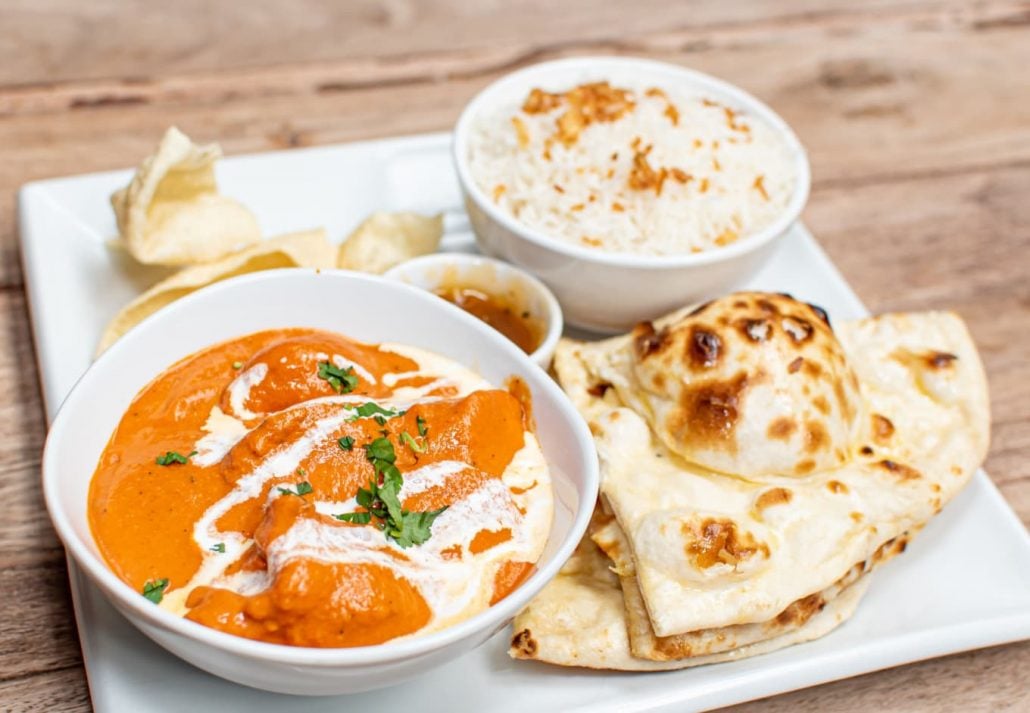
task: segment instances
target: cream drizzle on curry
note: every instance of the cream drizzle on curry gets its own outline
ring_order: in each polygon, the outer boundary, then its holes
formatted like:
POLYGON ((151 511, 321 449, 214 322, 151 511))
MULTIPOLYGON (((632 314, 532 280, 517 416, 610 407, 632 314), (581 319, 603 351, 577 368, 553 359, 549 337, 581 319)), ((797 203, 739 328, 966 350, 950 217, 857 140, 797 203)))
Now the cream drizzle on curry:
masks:
POLYGON ((89 514, 94 537, 106 562, 122 580, 161 606, 207 626, 251 639, 302 646, 342 647, 378 644, 398 637, 434 631, 475 614, 509 594, 532 571, 550 528, 553 500, 547 466, 533 433, 527 388, 515 382, 506 390, 494 388, 479 376, 443 357, 402 345, 365 345, 327 331, 295 329, 261 332, 204 349, 172 366, 137 394, 103 453, 90 485, 89 514), (398 502, 414 524, 400 536, 393 535, 382 489, 394 470, 399 472, 398 502))

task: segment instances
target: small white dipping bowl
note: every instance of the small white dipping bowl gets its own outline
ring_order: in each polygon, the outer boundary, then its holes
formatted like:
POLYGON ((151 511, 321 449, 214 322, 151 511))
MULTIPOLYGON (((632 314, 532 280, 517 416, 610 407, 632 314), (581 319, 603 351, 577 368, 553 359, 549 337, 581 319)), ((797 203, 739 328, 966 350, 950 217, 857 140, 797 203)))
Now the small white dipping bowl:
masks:
POLYGON ((552 292, 540 281, 523 270, 493 258, 459 253, 437 253, 408 260, 387 271, 384 275, 432 292, 438 289, 451 287, 472 288, 499 299, 521 312, 528 312, 532 320, 540 325, 540 345, 528 356, 544 369, 548 368, 563 330, 563 320, 560 306, 552 292))
POLYGON ((687 304, 725 294, 742 285, 764 263, 800 215, 809 195, 810 171, 805 151, 790 127, 762 102, 735 86, 705 74, 674 65, 642 59, 603 56, 565 59, 534 65, 505 76, 482 90, 465 108, 454 130, 453 152, 458 176, 473 230, 482 249, 532 271, 553 290, 561 304, 567 322, 579 327, 606 332, 621 331, 687 304), (689 254, 653 256, 612 252, 580 246, 526 226, 479 189, 469 168, 469 136, 481 113, 508 104, 520 105, 533 87, 558 92, 588 82, 608 81, 614 85, 652 83, 660 87, 700 93, 725 103, 773 127, 794 156, 797 185, 787 207, 775 222, 726 246, 689 254))
POLYGON ((424 291, 397 281, 346 272, 291 269, 255 273, 215 284, 171 304, 137 326, 108 350, 87 371, 64 402, 50 430, 43 454, 43 491, 54 526, 73 559, 125 617, 155 642, 198 668, 238 683, 280 693, 319 695, 350 693, 391 685, 456 658, 496 634, 555 575, 583 535, 598 493, 598 465, 593 443, 585 423, 557 385, 511 342, 481 321, 424 291), (547 544, 534 574, 508 597, 478 615, 438 632, 368 647, 330 649, 293 647, 243 639, 178 617, 153 604, 114 575, 102 560, 90 529, 87 514, 89 484, 103 449, 136 393, 173 363, 207 346, 261 330, 289 327, 309 327, 333 330, 365 342, 398 342, 437 352, 470 367, 498 386, 514 374, 531 388, 539 439, 552 473, 555 493, 555 514, 547 544))

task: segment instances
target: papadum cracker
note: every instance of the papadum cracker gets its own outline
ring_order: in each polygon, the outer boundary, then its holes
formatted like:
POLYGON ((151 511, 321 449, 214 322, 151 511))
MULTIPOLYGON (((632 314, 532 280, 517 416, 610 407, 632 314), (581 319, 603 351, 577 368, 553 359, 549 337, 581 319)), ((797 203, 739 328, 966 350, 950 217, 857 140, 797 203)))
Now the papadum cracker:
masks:
POLYGON ((406 260, 436 251, 443 234, 443 215, 425 216, 417 213, 405 212, 390 213, 378 212, 363 221, 340 247, 337 265, 343 269, 379 274, 406 260))
POLYGON ((261 238, 259 226, 253 214, 237 201, 219 194, 214 173, 214 162, 222 156, 218 144, 198 146, 174 126, 164 135, 155 154, 144 159, 129 185, 110 196, 121 238, 130 254, 141 263, 178 266, 209 262, 258 242, 261 238))
POLYGON ((285 234, 271 238, 214 262, 187 267, 155 285, 121 310, 105 329, 97 349, 97 356, 135 325, 161 308, 203 287, 234 276, 270 269, 293 267, 302 267, 327 269, 335 266, 336 246, 330 243, 323 229, 285 234))

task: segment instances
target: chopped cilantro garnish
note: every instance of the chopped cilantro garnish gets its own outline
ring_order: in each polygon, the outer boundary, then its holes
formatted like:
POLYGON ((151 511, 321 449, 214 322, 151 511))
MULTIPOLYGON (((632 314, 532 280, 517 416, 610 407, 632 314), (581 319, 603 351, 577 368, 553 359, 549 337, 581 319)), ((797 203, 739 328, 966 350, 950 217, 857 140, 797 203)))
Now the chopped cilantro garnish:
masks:
POLYGON ((417 442, 408 432, 405 431, 400 434, 400 440, 410 447, 415 453, 423 453, 425 450, 425 446, 417 442))
POLYGON ((169 580, 166 578, 155 580, 148 580, 144 585, 142 589, 143 596, 156 604, 162 602, 164 591, 169 585, 169 580))
POLYGON ((163 466, 168 466, 175 463, 182 464, 186 464, 190 458, 197 454, 195 450, 184 456, 176 451, 168 451, 163 455, 158 456, 156 459, 156 464, 163 466))
POLYGON ((420 437, 425 437, 428 430, 425 419, 419 414, 416 418, 416 422, 418 433, 420 437))
POLYGON ((347 406, 354 411, 356 415, 349 420, 355 420, 358 418, 365 418, 379 415, 387 418, 391 418, 403 415, 403 411, 399 412, 394 410, 382 407, 374 402, 367 402, 357 406, 347 406))
POLYGON ((302 476, 302 477, 307 475, 307 471, 303 468, 302 467, 298 467, 296 471, 298 475, 302 476))
POLYGON ((352 367, 340 368, 327 361, 318 363, 318 377, 326 380, 337 393, 346 394, 352 391, 358 386, 359 380, 352 367))
POLYGON ((376 476, 370 479, 368 488, 359 488, 356 497, 358 505, 365 508, 365 512, 344 513, 335 516, 338 520, 359 524, 373 524, 389 538, 403 548, 422 544, 430 538, 432 522, 447 508, 421 512, 410 512, 402 508, 399 495, 403 482, 402 475, 395 465, 396 455, 393 445, 386 437, 376 439, 365 446, 366 456, 373 466, 376 476))
POLYGON ((353 512, 351 513, 345 513, 334 515, 335 518, 341 521, 357 524, 369 524, 372 516, 370 512, 353 512))
POLYGON ((374 419, 379 426, 385 426, 387 418, 380 414, 374 415, 374 419))
POLYGON ((293 495, 302 496, 310 493, 314 490, 308 481, 303 481, 296 484, 296 489, 295 491, 285 487, 279 487, 277 488, 280 493, 284 495, 293 495))
POLYGON ((235 371, 236 370, 242 369, 243 365, 244 365, 242 361, 235 361, 232 363, 232 367, 235 371))
POLYGON ((337 442, 341 449, 348 451, 352 450, 355 442, 353 437, 349 436, 345 436, 338 439, 337 442))
POLYGON ((212 546, 209 550, 219 553, 225 553, 226 549, 225 550, 225 545, 222 541, 212 546))

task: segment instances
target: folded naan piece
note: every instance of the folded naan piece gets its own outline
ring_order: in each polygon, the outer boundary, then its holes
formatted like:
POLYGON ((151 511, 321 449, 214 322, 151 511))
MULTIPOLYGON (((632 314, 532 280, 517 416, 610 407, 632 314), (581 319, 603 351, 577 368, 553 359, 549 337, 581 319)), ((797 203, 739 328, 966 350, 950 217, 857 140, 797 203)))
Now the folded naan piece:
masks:
POLYGON ((809 595, 794 602, 772 619, 762 622, 707 629, 664 637, 655 636, 636 578, 635 568, 624 534, 614 518, 609 517, 606 523, 592 531, 591 539, 612 560, 612 569, 619 577, 624 600, 627 631, 633 656, 656 661, 668 661, 706 656, 741 649, 747 646, 774 639, 785 641, 784 635, 801 629, 830 602, 847 591, 875 567, 904 551, 910 536, 906 533, 885 543, 867 561, 856 564, 840 579, 824 590, 809 595))
POLYGON ((585 537, 556 577, 519 613, 514 622, 510 655, 514 658, 539 661, 564 666, 632 671, 664 671, 736 660, 767 653, 823 636, 850 617, 868 586, 868 577, 862 577, 816 611, 802 625, 768 639, 743 645, 730 651, 671 660, 649 660, 636 657, 631 650, 619 577, 610 570, 611 563, 590 537, 585 537))
MULTIPOLYGON (((848 579, 866 571, 930 519, 966 483, 987 453, 989 422, 986 382, 978 355, 961 319, 950 313, 899 314, 841 323, 834 332, 823 311, 781 295, 742 292, 637 328, 633 334, 591 344, 566 341, 559 348, 554 364, 560 382, 592 427, 601 461, 603 499, 616 517, 618 530, 596 533, 608 545, 622 537, 629 556, 616 562, 626 591, 624 611, 638 656, 666 659, 726 650, 717 637, 731 638, 736 656, 758 642, 782 638, 776 618, 790 619, 815 596, 829 608, 854 586, 848 579)), ((800 615, 792 631, 812 630, 800 615)))
POLYGON ((161 308, 203 287, 234 276, 264 270, 291 267, 302 267, 326 269, 335 267, 337 246, 330 243, 323 228, 273 237, 217 261, 187 267, 155 285, 122 309, 106 327, 97 348, 97 355, 104 351, 131 328, 161 308))
POLYGON ((360 224, 339 247, 338 268, 380 274, 400 263, 418 256, 435 252, 441 240, 444 230, 442 214, 430 216, 409 212, 386 213, 381 212, 373 214, 360 224))
POLYGON ((129 253, 141 263, 176 266, 208 262, 260 241, 261 233, 255 216, 240 203, 218 193, 213 166, 222 153, 217 144, 198 146, 176 127, 167 130, 155 154, 143 160, 129 185, 110 196, 121 238, 129 253))

